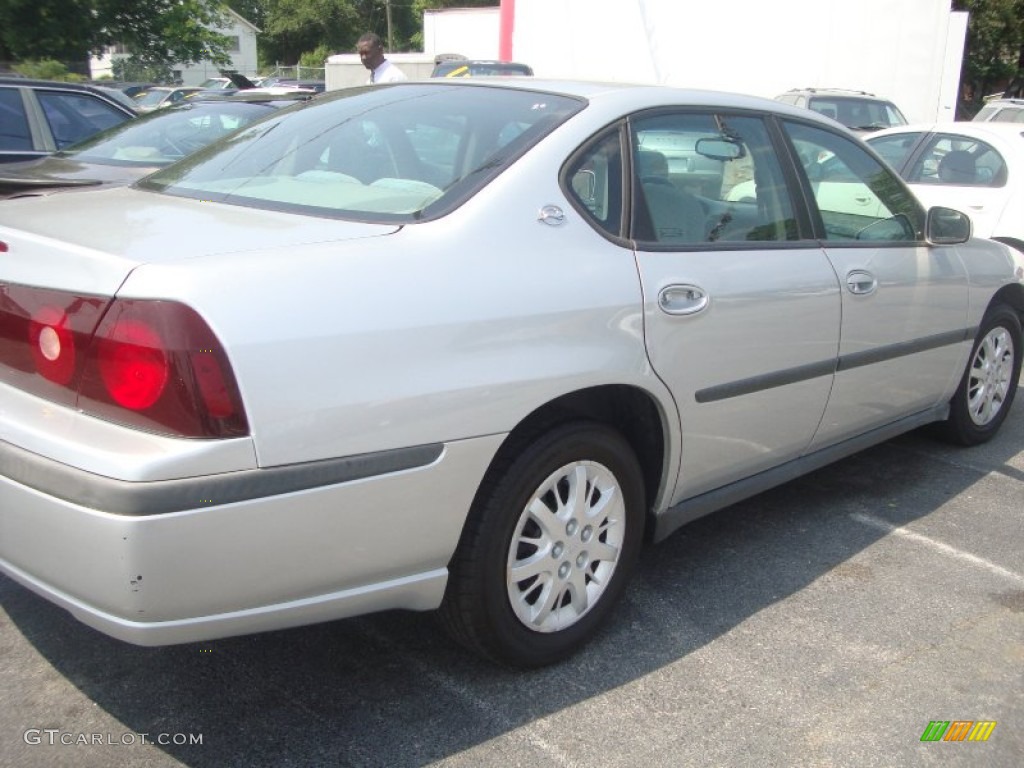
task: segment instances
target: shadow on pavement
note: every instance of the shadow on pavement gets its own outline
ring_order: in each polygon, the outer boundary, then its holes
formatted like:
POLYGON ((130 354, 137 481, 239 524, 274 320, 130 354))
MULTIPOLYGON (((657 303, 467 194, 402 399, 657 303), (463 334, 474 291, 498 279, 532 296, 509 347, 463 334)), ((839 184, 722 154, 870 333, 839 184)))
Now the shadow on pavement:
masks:
POLYGON ((108 639, 6 579, 0 579, 2 606, 25 637, 66 680, 134 733, 203 733, 203 745, 161 747, 174 759, 194 768, 264 765, 417 766, 461 752, 549 714, 643 677, 694 652, 770 605, 797 592, 884 536, 886 531, 859 523, 851 516, 866 513, 900 526, 926 515, 993 470, 1024 480, 1020 470, 1008 465, 1024 443, 1024 404, 1019 401, 998 439, 971 452, 935 443, 920 432, 904 436, 691 524, 660 545, 647 548, 635 582, 604 633, 578 656, 560 665, 533 672, 514 672, 482 663, 452 644, 427 615, 393 613, 255 636, 156 649, 139 648, 108 639))

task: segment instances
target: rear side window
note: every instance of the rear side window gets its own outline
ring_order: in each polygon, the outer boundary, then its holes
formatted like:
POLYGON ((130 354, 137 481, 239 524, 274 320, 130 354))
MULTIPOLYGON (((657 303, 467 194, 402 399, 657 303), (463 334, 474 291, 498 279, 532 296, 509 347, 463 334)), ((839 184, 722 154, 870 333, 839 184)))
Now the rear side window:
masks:
POLYGON ((1008 174, 1005 160, 997 150, 986 142, 960 135, 937 134, 932 137, 906 177, 909 181, 918 183, 957 186, 1000 187, 1006 184, 1008 174))
POLYGON ((621 141, 618 128, 594 140, 571 160, 566 170, 570 198, 596 228, 613 237, 621 235, 621 218, 623 197, 621 141))
POLYGON ((792 204, 773 145, 761 117, 716 113, 681 112, 644 116, 631 121, 631 146, 633 175, 632 236, 639 243, 673 247, 713 243, 745 243, 795 240, 798 236, 792 204))
POLYGON ((787 122, 782 123, 798 154, 824 227, 825 237, 828 241, 917 241, 923 226, 924 211, 894 173, 869 154, 862 145, 849 138, 805 124, 787 122))
POLYGON ((30 132, 21 95, 17 89, 9 88, 0 88, 0 151, 17 151, 32 150, 33 146, 30 132))
POLYGON ((36 94, 59 150, 107 128, 117 125, 129 119, 128 115, 102 100, 87 93, 76 93, 46 90, 39 90, 36 94))

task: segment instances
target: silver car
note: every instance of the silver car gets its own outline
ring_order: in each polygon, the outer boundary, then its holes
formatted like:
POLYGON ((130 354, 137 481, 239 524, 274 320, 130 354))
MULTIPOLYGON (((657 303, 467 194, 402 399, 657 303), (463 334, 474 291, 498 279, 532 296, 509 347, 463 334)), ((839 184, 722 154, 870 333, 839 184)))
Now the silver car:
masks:
POLYGON ((687 522, 910 429, 933 423, 959 444, 979 444, 995 435, 1012 404, 1020 373, 1024 262, 1004 244, 970 238, 969 218, 945 207, 925 211, 890 168, 839 125, 811 111, 755 98, 666 88, 532 81, 438 80, 341 90, 265 119, 129 187, 0 202, 0 565, 5 573, 109 635, 146 645, 188 642, 337 619, 385 609, 437 610, 455 638, 490 659, 530 667, 565 658, 595 633, 623 592, 646 539, 661 540, 687 522), (833 175, 872 195, 871 206, 858 206, 814 178, 825 162, 833 175))

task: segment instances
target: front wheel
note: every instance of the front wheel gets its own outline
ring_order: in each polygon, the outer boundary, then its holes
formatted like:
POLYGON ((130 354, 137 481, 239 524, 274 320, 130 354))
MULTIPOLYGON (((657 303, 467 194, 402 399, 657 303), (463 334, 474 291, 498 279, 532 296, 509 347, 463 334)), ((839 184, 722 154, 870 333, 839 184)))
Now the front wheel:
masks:
POLYGON ((440 616, 456 640, 485 656, 513 666, 534 667, 555 662, 571 654, 592 636, 624 589, 639 552, 644 518, 642 473, 631 447, 617 432, 597 423, 579 422, 560 426, 523 445, 510 444, 495 462, 481 486, 451 568, 449 582, 440 616))
POLYGON ((944 425, 946 436, 956 443, 970 446, 985 442, 994 436, 1007 416, 1017 389, 1021 370, 1022 332, 1020 319, 1010 307, 1000 304, 992 307, 986 314, 973 347, 967 368, 957 391, 950 403, 950 414, 944 425))

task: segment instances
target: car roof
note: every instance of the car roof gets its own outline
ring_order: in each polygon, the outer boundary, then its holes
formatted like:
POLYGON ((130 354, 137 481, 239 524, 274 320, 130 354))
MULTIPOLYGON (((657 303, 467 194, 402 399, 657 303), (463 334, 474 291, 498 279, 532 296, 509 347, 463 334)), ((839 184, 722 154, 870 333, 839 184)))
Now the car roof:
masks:
POLYGON ((967 136, 972 136, 982 139, 992 136, 1000 137, 1008 141, 1024 138, 1024 124, 1004 122, 947 121, 916 123, 888 128, 877 132, 871 137, 898 133, 919 132, 938 132, 955 133, 967 136))
MULTIPOLYGON (((811 110, 762 97, 732 92, 673 87, 664 85, 527 77, 463 78, 450 79, 442 77, 376 85, 371 87, 378 89, 410 87, 513 89, 575 97, 609 111, 609 119, 615 119, 614 115, 665 105, 703 106, 743 110, 761 113, 768 112, 818 124, 830 130, 848 130, 839 123, 811 110)), ((319 95, 316 99, 330 99, 346 89, 336 89, 319 95)))
POLYGON ((36 89, 43 90, 48 89, 81 92, 90 94, 99 98, 116 107, 127 114, 134 116, 135 112, 122 102, 97 87, 89 84, 15 77, 0 77, 0 87, 12 87, 36 89))
POLYGON ((200 86, 181 86, 156 85, 145 88, 146 91, 169 91, 167 92, 183 90, 201 90, 200 86))
POLYGON ((1024 154, 1024 123, 1002 123, 966 121, 944 121, 929 123, 919 123, 883 129, 866 138, 868 143, 877 138, 910 133, 935 132, 956 134, 993 144, 1002 152, 1009 152, 1015 155, 1024 154))

